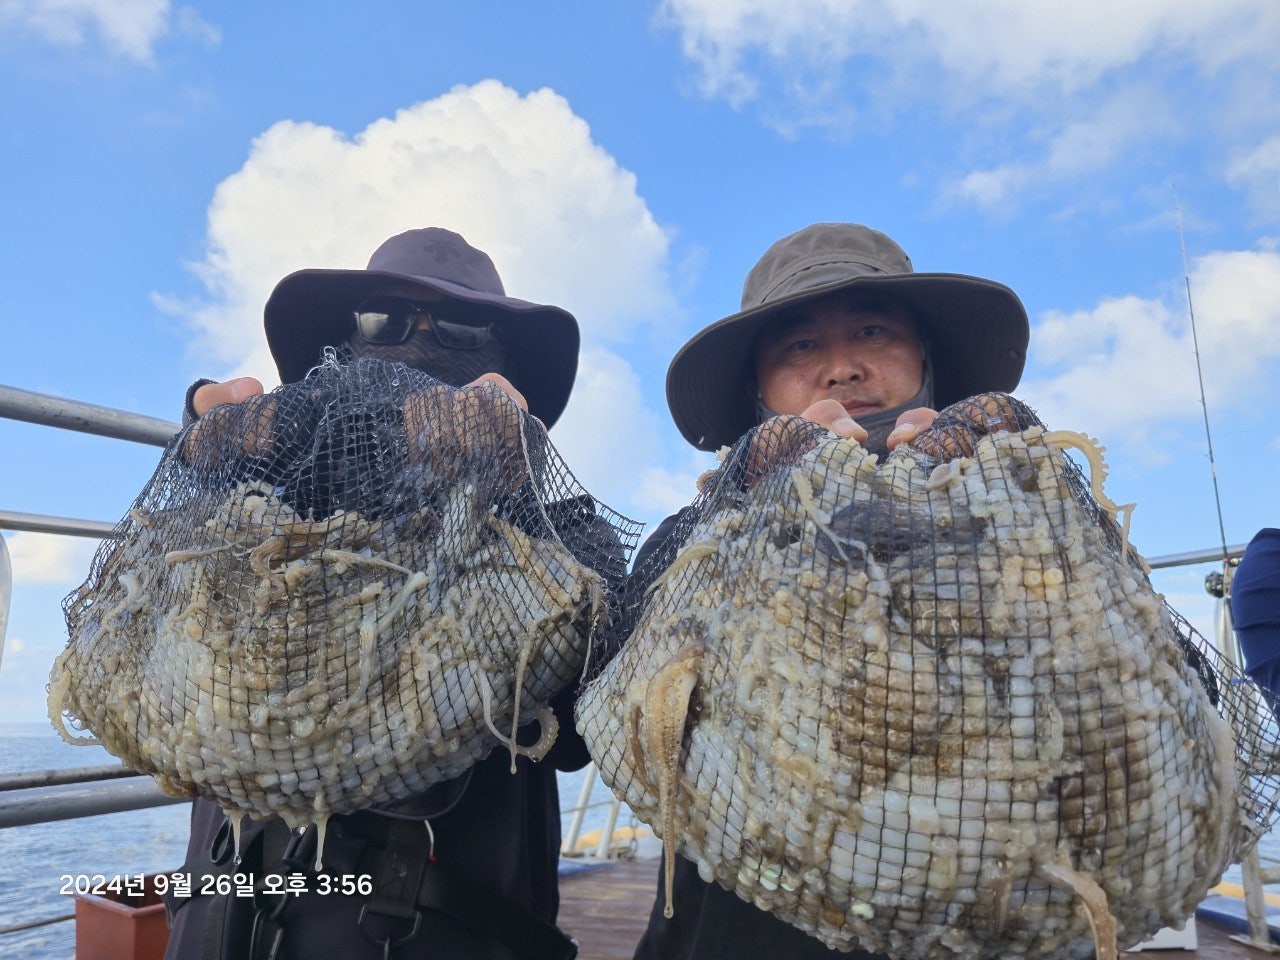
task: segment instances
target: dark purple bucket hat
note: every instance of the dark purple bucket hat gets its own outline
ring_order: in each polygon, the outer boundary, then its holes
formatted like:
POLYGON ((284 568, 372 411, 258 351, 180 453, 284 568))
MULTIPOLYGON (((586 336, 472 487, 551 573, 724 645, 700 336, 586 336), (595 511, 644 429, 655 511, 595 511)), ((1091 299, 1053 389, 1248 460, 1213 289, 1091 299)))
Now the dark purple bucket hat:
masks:
POLYGON ((434 227, 409 230, 385 241, 372 255, 365 270, 305 269, 282 278, 268 299, 264 310, 266 339, 283 383, 297 382, 322 359, 324 347, 344 344, 355 329, 354 308, 374 290, 390 283, 411 283, 426 288, 494 320, 509 359, 508 377, 527 399, 529 410, 549 428, 565 409, 576 374, 580 341, 577 321, 567 310, 508 297, 492 260, 453 231, 434 227))
POLYGON ((754 380, 754 346, 764 326, 778 315, 829 294, 851 289, 872 291, 895 297, 913 312, 921 337, 928 342, 934 379, 934 403, 938 409, 981 392, 1014 390, 1021 378, 1029 339, 1029 321, 1021 301, 1011 289, 996 282, 966 275, 914 272, 909 256, 887 235, 858 224, 819 222, 775 242, 746 277, 740 311, 699 331, 678 351, 669 368, 666 385, 669 408, 682 435, 697 448, 710 451, 732 444, 756 424, 756 403, 746 387, 754 380))

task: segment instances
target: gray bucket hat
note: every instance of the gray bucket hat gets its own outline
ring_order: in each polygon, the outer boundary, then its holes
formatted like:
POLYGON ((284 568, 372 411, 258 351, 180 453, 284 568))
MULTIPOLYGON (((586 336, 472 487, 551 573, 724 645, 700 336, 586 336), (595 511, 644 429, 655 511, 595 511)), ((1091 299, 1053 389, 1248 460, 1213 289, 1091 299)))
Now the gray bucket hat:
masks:
POLYGON ((494 320, 509 359, 508 377, 527 399, 529 410, 549 428, 564 410, 576 375, 580 338, 576 319, 563 309, 508 297, 492 260, 454 232, 434 227, 409 230, 385 241, 373 253, 365 270, 305 269, 282 278, 266 302, 264 314, 265 336, 283 383, 299 381, 322 357, 324 347, 344 344, 355 329, 354 308, 376 289, 393 282, 414 283, 451 299, 472 314, 481 313, 494 320))
POLYGON ((928 342, 934 380, 934 402, 938 409, 980 392, 1013 390, 1021 379, 1030 335, 1026 310, 1012 289, 993 281, 959 274, 915 273, 907 254, 887 235, 858 224, 820 222, 776 241, 746 276, 740 311, 701 330, 678 351, 668 370, 666 385, 669 408, 682 435, 698 449, 710 451, 732 444, 757 423, 756 406, 746 387, 754 379, 753 348, 765 325, 780 314, 818 298, 851 289, 879 292, 901 301, 913 312, 921 337, 928 342))

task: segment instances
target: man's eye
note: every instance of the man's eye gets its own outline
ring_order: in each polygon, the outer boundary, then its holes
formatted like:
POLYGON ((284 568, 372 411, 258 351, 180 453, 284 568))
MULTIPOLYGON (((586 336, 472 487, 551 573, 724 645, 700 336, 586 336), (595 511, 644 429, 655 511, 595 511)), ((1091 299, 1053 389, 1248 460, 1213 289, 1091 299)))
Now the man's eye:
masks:
POLYGON ((874 338, 883 334, 885 327, 879 324, 869 324, 860 329, 858 336, 865 339, 874 338))
POLYGON ((792 341, 786 348, 786 352, 791 353, 802 353, 813 349, 816 345, 816 341, 807 338, 792 341))

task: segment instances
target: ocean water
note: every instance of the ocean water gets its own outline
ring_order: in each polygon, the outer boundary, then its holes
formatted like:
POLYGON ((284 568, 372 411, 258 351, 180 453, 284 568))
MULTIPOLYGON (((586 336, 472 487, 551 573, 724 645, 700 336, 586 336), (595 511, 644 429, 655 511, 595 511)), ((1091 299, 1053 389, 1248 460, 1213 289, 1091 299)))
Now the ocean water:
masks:
MULTIPOLYGON (((183 803, 158 808, 0 830, 0 928, 74 913, 74 897, 60 893, 68 876, 99 874, 126 877, 178 868, 184 860, 190 805, 183 803)), ((117 762, 101 747, 68 745, 46 724, 0 724, 0 774, 34 770, 100 765, 117 762)), ((0 936, 0 958, 7 960, 74 960, 74 922, 67 921, 0 936)), ((585 832, 603 826, 610 791, 597 779, 581 829, 585 832)), ((560 790, 562 806, 575 805, 581 792, 583 773, 561 774, 560 790)), ((617 825, 624 826, 632 822, 624 809, 617 825)), ((562 819, 566 834, 570 823, 567 813, 562 819)))

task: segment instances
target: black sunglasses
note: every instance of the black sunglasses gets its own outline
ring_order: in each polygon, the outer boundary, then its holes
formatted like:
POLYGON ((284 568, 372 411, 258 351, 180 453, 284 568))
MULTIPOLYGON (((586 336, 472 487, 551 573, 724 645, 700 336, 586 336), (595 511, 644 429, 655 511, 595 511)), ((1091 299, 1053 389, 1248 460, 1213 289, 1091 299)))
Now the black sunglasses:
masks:
POLYGON ((417 328, 419 318, 427 318, 429 328, 443 347, 460 350, 474 350, 483 347, 493 333, 493 321, 464 318, 447 319, 439 315, 440 304, 420 302, 396 296, 376 295, 363 300, 355 309, 354 316, 358 333, 368 343, 383 345, 398 345, 406 342, 417 328))

